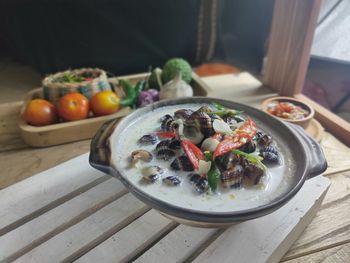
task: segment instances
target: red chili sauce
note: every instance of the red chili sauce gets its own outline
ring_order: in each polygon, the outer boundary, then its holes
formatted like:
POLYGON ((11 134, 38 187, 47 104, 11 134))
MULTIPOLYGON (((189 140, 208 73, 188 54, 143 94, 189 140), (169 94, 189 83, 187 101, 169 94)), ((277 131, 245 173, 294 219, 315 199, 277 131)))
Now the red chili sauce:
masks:
POLYGON ((285 102, 273 101, 267 105, 267 111, 271 114, 281 118, 292 120, 299 120, 304 118, 308 116, 310 112, 306 110, 301 107, 294 104, 290 102, 285 102))

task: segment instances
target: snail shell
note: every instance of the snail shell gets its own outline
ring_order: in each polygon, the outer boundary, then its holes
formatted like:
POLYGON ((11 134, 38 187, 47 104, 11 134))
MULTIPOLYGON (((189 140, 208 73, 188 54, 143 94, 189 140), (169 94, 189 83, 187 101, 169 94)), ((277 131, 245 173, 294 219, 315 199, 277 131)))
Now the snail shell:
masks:
POLYGON ((276 148, 272 146, 268 146, 261 149, 259 154, 262 158, 263 156, 263 163, 268 164, 279 163, 279 156, 278 152, 276 148))
POLYGON ((166 161, 173 157, 175 155, 174 151, 169 148, 169 147, 172 142, 172 140, 164 140, 160 142, 159 142, 156 147, 156 153, 157 159, 163 160, 166 161))
POLYGON ((207 113, 203 112, 195 111, 197 112, 193 112, 189 118, 187 119, 186 124, 190 126, 195 126, 199 128, 202 134, 206 137, 208 137, 213 134, 212 120, 211 119, 207 113))
POLYGON ((173 150, 177 150, 181 149, 181 141, 177 139, 172 139, 171 142, 170 141, 168 148, 169 146, 169 149, 173 150))
POLYGON ((226 170, 230 169, 236 165, 241 163, 242 161, 241 157, 231 152, 225 155, 224 156, 221 168, 223 169, 221 170, 226 170))
POLYGON ((174 118, 169 114, 167 114, 165 115, 160 118, 160 122, 162 122, 166 119, 167 119, 171 118, 169 119, 174 118))
POLYGON ((275 154, 278 155, 278 153, 277 149, 273 146, 269 146, 265 147, 261 149, 260 148, 260 153, 265 152, 270 152, 275 154))
POLYGON ((222 118, 215 114, 208 113, 208 114, 212 121, 216 120, 216 119, 220 120, 224 120, 222 118))
POLYGON ((172 116, 168 114, 164 116, 161 119, 161 130, 165 132, 169 131, 173 131, 173 124, 174 120, 172 116))
POLYGON ((157 143, 158 139, 157 136, 156 136, 152 134, 149 134, 142 136, 139 140, 138 142, 141 144, 146 145, 153 144, 157 143))
POLYGON ((250 186, 258 184, 262 176, 263 176, 264 172, 261 168, 254 164, 250 163, 245 167, 244 171, 243 184, 246 186, 250 186))
POLYGON ((137 150, 136 150, 131 153, 131 164, 135 164, 138 160, 141 160, 146 162, 150 162, 153 158, 152 154, 149 152, 145 150, 141 149, 137 150))
POLYGON ((191 173, 190 175, 189 173, 190 182, 193 184, 196 191, 197 192, 200 194, 207 192, 209 188, 208 180, 204 177, 203 177, 197 173, 191 173))
POLYGON ((213 111, 212 108, 208 105, 204 105, 200 107, 197 111, 198 112, 200 112, 209 113, 213 111))
POLYGON ((262 162, 265 164, 279 163, 279 159, 278 155, 275 154, 271 152, 263 152, 259 154, 263 158, 262 162))
POLYGON ((151 166, 144 168, 142 171, 143 177, 142 177, 146 182, 150 182, 153 183, 158 179, 161 177, 161 176, 165 171, 161 168, 158 166, 151 166))
POLYGON ((183 135, 193 143, 195 144, 199 144, 204 138, 204 136, 202 132, 201 132, 199 127, 195 126, 184 126, 183 133, 183 135))
POLYGON ((238 164, 220 174, 220 178, 223 186, 226 187, 235 187, 240 186, 243 178, 243 174, 244 170, 242 166, 238 164))
POLYGON ((256 145, 254 141, 250 141, 246 143, 239 149, 242 151, 247 153, 251 153, 255 152, 256 148, 256 145))
POLYGON ((193 110, 187 109, 179 109, 181 110, 177 110, 174 114, 175 119, 181 119, 185 121, 186 120, 190 117, 193 112, 193 110))
POLYGON ((164 177, 163 182, 170 186, 176 186, 180 184, 181 182, 180 178, 176 176, 169 176, 165 178, 164 177))
POLYGON ((174 170, 189 171, 193 171, 194 169, 193 165, 192 164, 187 157, 188 156, 180 156, 176 158, 175 158, 173 162, 170 165, 170 167, 174 170))
POLYGON ((264 134, 265 133, 259 131, 259 132, 256 133, 257 142, 260 147, 265 147, 269 146, 272 142, 272 137, 270 135, 264 134))
POLYGON ((238 123, 234 117, 230 116, 226 117, 223 118, 223 119, 227 124, 231 126, 232 125, 236 125, 238 123))

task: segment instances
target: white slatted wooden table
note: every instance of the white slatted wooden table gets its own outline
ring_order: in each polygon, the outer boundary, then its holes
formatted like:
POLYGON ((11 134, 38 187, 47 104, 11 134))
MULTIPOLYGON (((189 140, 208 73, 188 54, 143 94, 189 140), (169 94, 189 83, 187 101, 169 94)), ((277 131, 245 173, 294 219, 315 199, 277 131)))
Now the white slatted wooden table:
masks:
MULTIPOLYGON (((0 262, 66 262, 70 261, 85 262, 126 262, 130 261, 143 262, 277 262, 281 260, 288 263, 307 262, 350 262, 350 212, 349 208, 350 202, 350 150, 327 132, 322 142, 329 165, 325 174, 329 178, 317 177, 308 181, 294 199, 281 209, 270 215, 250 221, 238 224, 227 229, 200 229, 177 224, 167 219, 148 207, 128 193, 118 181, 89 167, 86 154, 70 161, 64 162, 89 150, 89 141, 84 141, 42 149, 31 149, 24 145, 18 135, 17 120, 20 103, 0 104, 0 188, 0 239, 0 262), (33 176, 18 183, 12 183, 28 176, 33 176), (331 180, 329 191, 322 202, 325 191, 329 186, 331 180), (62 164, 46 171, 45 170, 62 162, 62 164)), ((258 107, 262 100, 273 95, 269 90, 258 87, 262 84, 247 73, 204 78, 210 88, 208 92, 210 96, 233 99, 258 107)))
POLYGON ((269 259, 275 263, 280 259, 311 220, 319 207, 329 185, 329 180, 321 176, 308 181, 297 196, 284 207, 270 215, 257 219, 237 224, 227 229, 203 229, 176 224, 148 207, 128 192, 117 179, 105 175, 90 167, 88 163, 88 155, 86 154, 4 189, 0 193, 0 260, 5 262, 15 260, 15 262, 65 262, 69 261, 86 262, 126 262, 132 260, 139 262, 181 262, 191 260, 198 262, 231 262, 238 254, 240 258, 234 262, 264 262, 269 259))

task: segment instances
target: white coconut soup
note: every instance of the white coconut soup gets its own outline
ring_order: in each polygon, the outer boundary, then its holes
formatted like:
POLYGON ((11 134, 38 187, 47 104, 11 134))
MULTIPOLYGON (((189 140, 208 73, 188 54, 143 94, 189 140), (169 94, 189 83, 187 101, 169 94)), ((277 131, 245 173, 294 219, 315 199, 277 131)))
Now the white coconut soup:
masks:
MULTIPOLYGON (((194 189, 193 185, 189 181, 188 174, 191 172, 182 172, 174 171, 169 167, 172 160, 166 161, 158 160, 155 158, 149 163, 139 161, 134 169, 129 167, 129 158, 132 152, 138 149, 145 149, 153 154, 157 144, 144 146, 137 143, 142 136, 160 130, 160 123, 159 119, 166 114, 173 115, 175 111, 184 108, 196 110, 202 105, 198 104, 185 104, 159 108, 142 116, 134 121, 118 136, 111 136, 112 157, 111 160, 112 164, 120 173, 124 177, 137 188, 149 195, 170 204, 189 209, 200 211, 225 212, 232 212, 254 208, 266 204, 270 202, 287 191, 292 179, 290 175, 294 168, 289 153, 280 154, 280 165, 269 166, 267 171, 260 181, 258 185, 250 187, 235 189, 225 189, 220 187, 218 193, 210 193, 198 194, 194 189), (166 170, 162 177, 154 183, 146 183, 142 178, 142 168, 152 165, 156 165, 166 170), (182 182, 179 186, 168 186, 161 179, 171 175, 175 175, 179 176, 182 182), (288 163, 288 167, 283 164, 288 163)), ((272 137, 278 148, 279 143, 278 138, 272 137)), ((263 131, 269 133, 267 129, 263 131)), ((259 123, 257 123, 258 128, 259 130, 259 123)))

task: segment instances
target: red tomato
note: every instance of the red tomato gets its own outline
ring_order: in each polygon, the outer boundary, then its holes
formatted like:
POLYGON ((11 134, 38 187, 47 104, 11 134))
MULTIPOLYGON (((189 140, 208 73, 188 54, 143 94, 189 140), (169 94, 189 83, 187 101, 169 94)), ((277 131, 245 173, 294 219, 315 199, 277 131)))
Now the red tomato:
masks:
POLYGON ((52 124, 58 121, 57 112, 55 106, 51 103, 43 99, 34 99, 27 104, 24 113, 23 111, 22 118, 29 124, 35 126, 40 126, 52 124))
POLYGON ((84 119, 88 117, 89 111, 89 102, 87 98, 81 94, 79 93, 69 93, 60 98, 60 99, 57 105, 58 113, 61 118, 66 121, 71 121, 84 119))
POLYGON ((90 106, 93 113, 97 116, 106 115, 111 114, 118 111, 120 108, 120 98, 112 91, 102 91, 97 93, 96 93, 92 98, 90 102, 90 106))

